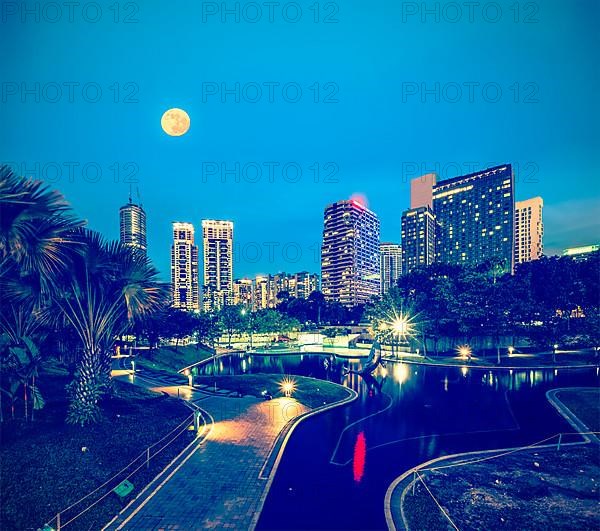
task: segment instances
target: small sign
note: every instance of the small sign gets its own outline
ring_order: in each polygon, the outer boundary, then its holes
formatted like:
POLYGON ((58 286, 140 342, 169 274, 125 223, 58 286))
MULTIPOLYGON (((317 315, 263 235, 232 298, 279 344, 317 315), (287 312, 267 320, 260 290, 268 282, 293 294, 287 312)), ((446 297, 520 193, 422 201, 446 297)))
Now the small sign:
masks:
POLYGON ((133 490, 134 489, 134 485, 129 481, 125 480, 118 485, 112 490, 121 498, 123 498, 130 494, 133 490))

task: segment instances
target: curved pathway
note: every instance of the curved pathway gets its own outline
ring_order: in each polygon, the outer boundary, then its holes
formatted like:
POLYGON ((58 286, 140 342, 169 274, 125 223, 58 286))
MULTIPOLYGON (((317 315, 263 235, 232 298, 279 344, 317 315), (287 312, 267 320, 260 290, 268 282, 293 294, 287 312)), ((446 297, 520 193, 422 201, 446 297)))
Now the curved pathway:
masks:
POLYGON ((306 417, 354 400, 357 394, 350 390, 346 399, 311 411, 293 398, 281 398, 265 401, 253 397, 235 398, 211 395, 185 386, 174 386, 169 382, 160 381, 156 375, 148 376, 135 375, 135 383, 151 389, 186 399, 192 407, 200 409, 206 425, 198 438, 188 447, 104 528, 111 530, 130 530, 173 529, 188 530, 224 528, 250 530, 255 526, 287 441, 296 424, 306 417))

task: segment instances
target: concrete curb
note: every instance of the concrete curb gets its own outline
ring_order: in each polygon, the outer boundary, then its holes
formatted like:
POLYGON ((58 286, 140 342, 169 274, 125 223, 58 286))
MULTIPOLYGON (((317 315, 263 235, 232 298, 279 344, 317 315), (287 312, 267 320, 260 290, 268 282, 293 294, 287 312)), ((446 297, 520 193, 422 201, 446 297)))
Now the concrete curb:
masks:
MULTIPOLYGON (((311 417, 341 406, 346 405, 354 401, 358 398, 358 393, 352 389, 344 387, 348 394, 346 398, 336 402, 318 407, 299 416, 294 419, 292 424, 285 434, 284 439, 279 448, 277 456, 268 476, 264 491, 261 495, 257 508, 249 527, 249 531, 254 531, 258 522, 261 513, 267 496, 269 492, 287 444, 296 427, 303 421, 311 417)), ((270 454, 267 458, 266 462, 269 460, 270 454)), ((322 381, 314 378, 310 378, 315 380, 322 381)))
MULTIPOLYGON (((553 448, 557 446, 556 444, 533 445, 489 450, 474 451, 441 456, 420 464, 408 470, 394 480, 387 489, 384 499, 384 508, 386 523, 390 531, 403 530, 409 530, 403 507, 403 503, 407 490, 411 487, 414 480, 412 476, 421 469, 427 468, 436 463, 460 461, 469 456, 500 454, 507 452, 516 452, 526 450, 553 448), (395 502, 399 502, 400 516, 400 521, 395 520, 392 511, 392 501, 393 497, 395 502), (399 488, 403 489, 398 493, 399 488)), ((549 390, 546 394, 550 402, 558 411, 580 435, 585 441, 577 442, 563 443, 562 446, 573 446, 589 444, 592 437, 598 440, 594 435, 582 434, 590 431, 576 416, 553 395, 567 389, 594 389, 592 388, 558 388, 560 389, 549 390)))
POLYGON ((600 439, 594 434, 590 433, 592 430, 584 423, 556 396, 558 393, 570 390, 577 390, 581 391, 593 389, 597 389, 590 387, 573 387, 569 388, 559 388, 550 390, 546 392, 546 396, 549 401, 568 422, 574 429, 580 433, 586 433, 583 437, 600 445, 600 439))
POLYGON ((546 369, 551 370, 582 369, 598 368, 600 365, 595 364, 575 365, 558 365, 534 366, 530 366, 480 365, 475 365, 465 362, 464 364, 452 363, 438 363, 416 360, 392 358, 382 357, 383 360, 389 363, 403 363, 426 366, 450 368, 461 368, 466 367, 469 369, 494 370, 542 370, 546 369))

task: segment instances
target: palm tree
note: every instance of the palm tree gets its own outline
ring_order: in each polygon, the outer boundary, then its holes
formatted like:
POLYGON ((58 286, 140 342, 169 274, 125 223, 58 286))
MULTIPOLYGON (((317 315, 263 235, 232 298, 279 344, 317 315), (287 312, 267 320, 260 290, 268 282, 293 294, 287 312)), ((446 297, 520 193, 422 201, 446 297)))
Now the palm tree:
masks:
POLYGON ((69 252, 78 244, 74 230, 85 223, 72 216, 69 206, 62 195, 55 191, 51 191, 40 181, 28 180, 16 176, 9 167, 0 166, 0 250, 0 278, 3 282, 11 277, 22 282, 27 278, 30 285, 37 288, 37 292, 42 295, 50 292, 55 278, 67 268, 69 252))
POLYGON ((133 323, 160 309, 166 299, 166 289, 158 280, 158 273, 145 256, 118 242, 107 242, 97 233, 83 229, 79 231, 79 241, 84 242, 85 252, 74 254, 71 271, 62 275, 54 299, 55 304, 75 331, 81 342, 82 349, 74 380, 70 388, 71 400, 67 422, 83 425, 97 420, 99 416, 98 400, 109 384, 110 358, 115 338, 126 332, 133 323))

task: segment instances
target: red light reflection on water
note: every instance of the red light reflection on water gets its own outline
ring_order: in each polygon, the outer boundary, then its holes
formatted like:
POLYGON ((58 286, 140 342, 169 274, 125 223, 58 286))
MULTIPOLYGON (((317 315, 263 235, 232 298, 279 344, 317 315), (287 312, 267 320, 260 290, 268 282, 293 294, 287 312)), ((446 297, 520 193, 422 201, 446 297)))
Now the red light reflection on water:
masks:
POLYGON ((353 471, 354 481, 358 483, 363 479, 366 459, 366 440, 364 432, 360 432, 357 437, 354 447, 353 464, 353 471))

